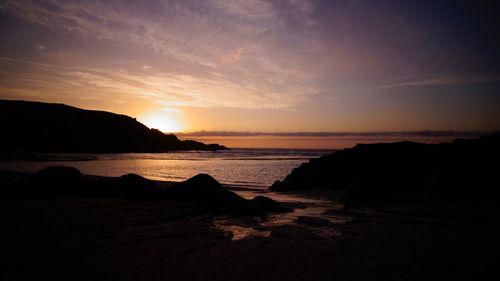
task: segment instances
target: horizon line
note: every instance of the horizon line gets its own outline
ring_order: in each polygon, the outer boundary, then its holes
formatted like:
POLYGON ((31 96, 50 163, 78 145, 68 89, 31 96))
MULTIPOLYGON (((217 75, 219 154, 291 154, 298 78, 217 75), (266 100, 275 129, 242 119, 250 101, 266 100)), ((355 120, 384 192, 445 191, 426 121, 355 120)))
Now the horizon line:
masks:
POLYGON ((172 133, 180 136, 203 137, 219 136, 220 137, 243 136, 241 137, 262 136, 291 137, 337 137, 356 136, 360 137, 391 136, 410 136, 433 137, 477 137, 489 134, 495 131, 465 131, 443 130, 427 130, 405 131, 377 131, 355 132, 329 132, 325 131, 311 132, 263 132, 241 131, 211 131, 199 130, 201 131, 185 132, 174 132, 172 133))

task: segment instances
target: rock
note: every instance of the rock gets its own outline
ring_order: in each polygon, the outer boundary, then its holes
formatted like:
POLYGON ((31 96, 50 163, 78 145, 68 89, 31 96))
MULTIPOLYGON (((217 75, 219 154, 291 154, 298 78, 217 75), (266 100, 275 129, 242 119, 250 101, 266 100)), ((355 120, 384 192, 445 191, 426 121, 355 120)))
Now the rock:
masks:
POLYGON ((199 174, 183 182, 174 185, 166 190, 168 193, 169 198, 188 202, 192 202, 203 205, 217 207, 236 207, 245 205, 246 201, 245 199, 230 191, 225 188, 212 177, 206 174, 199 174))
POLYGON ((153 200, 164 199, 164 192, 158 188, 156 186, 155 182, 135 174, 128 174, 117 178, 106 178, 100 181, 99 180, 100 191, 100 195, 106 197, 116 197, 125 198, 131 200, 153 200))
POLYGON ((168 198, 193 203, 211 208, 212 210, 221 211, 235 215, 251 215, 262 216, 266 212, 286 212, 291 210, 284 207, 277 202, 267 197, 258 196, 251 200, 246 200, 235 193, 228 190, 213 178, 206 174, 199 174, 183 182, 166 189, 168 193, 168 198))
POLYGON ((259 196, 251 200, 247 200, 230 191, 210 176, 206 174, 199 174, 185 181, 166 188, 158 188, 155 182, 135 174, 129 174, 118 177, 103 178, 93 181, 83 176, 80 171, 72 167, 58 166, 52 166, 43 169, 13 185, 2 189, 1 196, 34 197, 72 197, 81 198, 85 197, 104 198, 119 198, 136 201, 166 200, 189 203, 208 211, 240 216, 248 215, 255 216, 262 216, 267 212, 284 212, 290 210, 269 198, 259 196))
POLYGON ((26 179, 20 182, 13 190, 18 195, 47 197, 51 196, 62 197, 81 197, 92 196, 96 194, 96 189, 94 183, 83 176, 78 169, 72 167, 60 166, 51 166, 42 169, 26 179))
POLYGON ((261 211, 270 212, 288 212, 293 211, 289 208, 287 208, 270 198, 262 196, 257 196, 251 200, 249 200, 249 205, 250 207, 261 211))
POLYGON ((93 181, 83 176, 79 170, 73 167, 59 166, 51 166, 42 169, 32 175, 9 187, 9 192, 3 194, 7 196, 38 197, 76 197, 80 198, 85 197, 104 197, 123 198, 131 200, 154 200, 165 199, 165 193, 160 189, 155 186, 155 182, 134 174, 130 174, 115 178, 105 178, 93 181))
POLYGON ((293 170, 284 180, 274 183, 269 189, 278 191, 318 189, 341 190, 347 190, 339 200, 347 206, 401 204, 432 201, 447 202, 462 202, 470 200, 474 202, 497 200, 500 198, 500 177, 494 164, 500 157, 500 132, 476 139, 455 140, 450 143, 432 144, 426 144, 411 142, 404 142, 373 144, 359 144, 352 148, 342 150, 310 161, 293 170))

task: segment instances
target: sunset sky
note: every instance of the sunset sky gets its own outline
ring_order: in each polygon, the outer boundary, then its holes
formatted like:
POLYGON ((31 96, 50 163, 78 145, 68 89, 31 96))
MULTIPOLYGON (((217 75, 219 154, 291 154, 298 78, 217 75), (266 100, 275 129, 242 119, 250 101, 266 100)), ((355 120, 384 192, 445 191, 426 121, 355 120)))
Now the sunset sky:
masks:
POLYGON ((180 131, 335 132, 397 131, 406 130, 477 130, 488 131, 500 129, 500 21, 498 4, 490 4, 486 1, 323 1, 285 0, 281 1, 237 0, 147 1, 74 1, 60 0, 36 1, 8 0, 0 2, 0 98, 63 103, 88 109, 105 110, 132 116, 148 125, 167 131, 180 131))

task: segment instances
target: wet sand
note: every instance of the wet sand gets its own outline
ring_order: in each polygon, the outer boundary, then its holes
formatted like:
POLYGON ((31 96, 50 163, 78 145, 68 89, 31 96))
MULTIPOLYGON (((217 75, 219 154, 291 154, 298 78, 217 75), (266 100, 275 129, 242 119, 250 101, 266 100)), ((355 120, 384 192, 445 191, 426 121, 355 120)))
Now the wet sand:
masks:
POLYGON ((401 206, 388 208, 343 210, 328 202, 314 199, 319 194, 309 195, 311 202, 301 202, 288 194, 277 194, 286 200, 277 200, 295 207, 295 212, 283 215, 270 214, 266 217, 237 217, 208 215, 197 206, 169 201, 133 202, 120 199, 70 199, 66 198, 48 199, 0 198, 0 218, 2 225, 0 240, 2 266, 0 280, 27 280, 44 278, 72 280, 373 280, 486 279, 497 278, 496 266, 499 260, 500 212, 498 206, 435 206, 431 205, 401 206), (237 236, 248 230, 250 235, 237 236))

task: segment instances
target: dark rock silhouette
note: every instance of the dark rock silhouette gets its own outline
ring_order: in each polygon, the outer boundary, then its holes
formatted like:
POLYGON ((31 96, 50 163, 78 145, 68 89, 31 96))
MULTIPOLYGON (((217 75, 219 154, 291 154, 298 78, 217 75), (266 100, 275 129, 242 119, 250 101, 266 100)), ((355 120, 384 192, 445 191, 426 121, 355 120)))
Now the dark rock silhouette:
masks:
POLYGON ((229 190, 207 174, 199 174, 187 180, 168 187, 158 186, 156 182, 134 174, 129 174, 118 177, 108 177, 92 179, 84 176, 76 168, 61 166, 50 166, 9 185, 0 187, 0 197, 9 197, 42 198, 56 197, 79 198, 120 198, 132 201, 154 201, 163 200, 188 203, 210 212, 224 213, 234 215, 264 215, 264 212, 286 212, 291 210, 282 206, 274 200, 262 196, 258 196, 251 200, 247 200, 229 190))
POLYGON ((156 186, 155 182, 135 174, 128 174, 117 178, 109 177, 111 178, 106 178, 96 181, 100 190, 98 194, 103 197, 119 197, 131 200, 144 200, 165 199, 164 192, 156 186))
POLYGON ((257 196, 248 202, 251 208, 263 211, 272 212, 288 212, 292 211, 291 209, 287 208, 275 201, 267 197, 261 196, 257 196))
POLYGON ((26 179, 8 189, 8 193, 18 196, 43 197, 83 197, 94 196, 97 191, 94 182, 84 177, 79 170, 71 167, 61 166, 51 166, 40 170, 26 179))
POLYGON ((206 207, 213 211, 217 212, 230 209, 232 214, 251 215, 263 215, 263 212, 287 212, 292 211, 277 202, 269 198, 262 196, 257 196, 251 200, 246 200, 223 186, 212 177, 206 174, 199 174, 183 182, 177 184, 164 190, 168 193, 167 197, 177 201, 181 201, 193 203, 197 205, 206 207))
POLYGON ((194 202, 202 205, 219 206, 232 207, 246 205, 247 200, 228 190, 224 187, 212 177, 206 174, 199 174, 183 182, 177 184, 165 190, 169 193, 169 197, 179 200, 190 202, 194 202))
POLYGON ((165 134, 155 129, 150 129, 135 119, 125 115, 120 115, 108 112, 100 111, 85 110, 61 104, 56 104, 22 101, 0 100, 0 130, 2 134, 0 141, 0 151, 68 152, 93 153, 147 152, 164 152, 174 150, 223 150, 228 148, 215 144, 206 145, 200 142, 188 140, 184 141, 179 140, 174 134, 165 134))
POLYGON ((493 163, 500 158, 500 132, 477 139, 455 140, 450 143, 428 144, 409 142, 386 143, 380 144, 359 144, 352 148, 342 150, 310 161, 293 170, 291 174, 282 181, 278 181, 269 188, 277 191, 318 189, 330 189, 347 190, 340 200, 349 206, 364 205, 399 204, 427 201, 454 202, 470 200, 475 201, 498 200, 500 193, 500 179, 493 163))
POLYGON ((72 167, 62 166, 51 166, 42 169, 17 183, 7 187, 4 195, 19 197, 67 197, 74 198, 91 197, 108 198, 112 197, 117 198, 123 198, 131 200, 141 200, 164 199, 163 193, 160 189, 156 187, 155 182, 134 174, 130 174, 115 178, 113 177, 92 180, 82 175, 78 169, 72 167))

